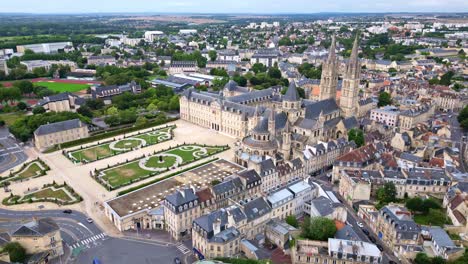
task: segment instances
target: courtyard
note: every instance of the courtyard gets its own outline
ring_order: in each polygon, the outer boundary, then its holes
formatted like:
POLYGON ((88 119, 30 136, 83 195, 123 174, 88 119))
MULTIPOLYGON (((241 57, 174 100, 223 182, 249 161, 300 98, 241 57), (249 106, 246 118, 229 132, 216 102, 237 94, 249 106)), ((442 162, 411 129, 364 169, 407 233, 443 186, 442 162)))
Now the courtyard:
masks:
POLYGON ((191 145, 183 145, 167 149, 142 158, 102 170, 96 172, 97 180, 106 186, 115 189, 167 171, 176 169, 180 166, 214 155, 229 148, 226 146, 210 146, 190 144, 191 145))
POLYGON ((140 148, 149 146, 163 142, 172 139, 172 133, 176 126, 170 126, 158 129, 140 134, 130 136, 117 140, 110 141, 82 149, 68 151, 65 154, 69 159, 75 162, 87 163, 92 162, 134 150, 140 148))

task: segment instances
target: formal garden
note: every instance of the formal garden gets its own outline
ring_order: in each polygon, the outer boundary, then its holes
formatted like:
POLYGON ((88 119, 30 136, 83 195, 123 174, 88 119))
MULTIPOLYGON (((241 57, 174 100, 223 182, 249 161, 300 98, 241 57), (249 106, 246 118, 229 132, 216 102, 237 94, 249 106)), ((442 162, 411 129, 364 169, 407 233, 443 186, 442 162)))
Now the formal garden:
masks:
POLYGON ((186 144, 153 153, 153 155, 140 157, 134 160, 129 160, 107 168, 99 170, 95 170, 92 174, 94 178, 109 190, 113 190, 171 170, 175 170, 179 167, 190 163, 216 154, 226 150, 230 147, 226 146, 210 146, 190 144, 186 144))
POLYGON ((11 195, 3 200, 3 204, 8 206, 13 205, 26 203, 43 202, 50 202, 55 203, 61 205, 68 205, 76 203, 83 201, 82 200, 81 196, 76 193, 72 188, 65 183, 61 185, 54 182, 52 184, 48 184, 44 185, 41 189, 35 189, 27 191, 23 196, 11 194, 11 195))
POLYGON ((6 186, 14 182, 23 181, 39 177, 46 175, 46 172, 51 169, 42 161, 38 157, 38 159, 28 162, 24 163, 19 170, 15 172, 11 171, 9 175, 5 177, 0 178, 0 186, 6 186))
POLYGON ((126 136, 122 139, 118 140, 112 139, 111 141, 99 142, 95 145, 84 148, 63 152, 66 157, 76 163, 87 163, 92 162, 141 148, 157 144, 169 140, 173 138, 173 131, 176 126, 174 125, 161 128, 155 128, 151 131, 130 136, 126 136))

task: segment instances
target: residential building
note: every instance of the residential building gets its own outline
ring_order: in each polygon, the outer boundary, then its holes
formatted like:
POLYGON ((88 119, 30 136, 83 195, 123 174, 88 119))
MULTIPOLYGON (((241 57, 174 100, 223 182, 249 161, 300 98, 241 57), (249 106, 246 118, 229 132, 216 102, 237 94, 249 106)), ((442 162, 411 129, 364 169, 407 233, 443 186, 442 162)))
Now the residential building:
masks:
POLYGON ((87 60, 88 65, 97 65, 101 66, 106 65, 116 65, 117 62, 114 56, 108 55, 103 55, 101 56, 89 56, 87 60))
POLYGON ((371 110, 370 118, 373 120, 388 126, 394 127, 398 125, 399 118, 400 112, 398 108, 393 106, 384 106, 384 107, 376 109, 371 110))
POLYGON ((436 256, 439 256, 447 260, 452 261, 461 257, 465 251, 464 246, 456 246, 455 244, 445 230, 439 227, 435 226, 433 227, 429 227, 429 233, 431 240, 431 247, 436 256))
POLYGON ((64 255, 64 250, 62 244, 62 238, 60 232, 60 228, 55 221, 49 218, 45 218, 41 219, 35 219, 32 221, 22 225, 10 234, 11 240, 13 242, 18 242, 21 246, 25 248, 27 254, 48 254, 48 258, 51 259, 64 255))
POLYGON ((329 238, 328 242, 298 239, 291 250, 291 258, 293 264, 309 264, 316 263, 333 264, 337 263, 344 264, 359 264, 368 263, 375 264, 382 263, 382 254, 378 248, 373 244, 367 242, 347 240, 329 238))
POLYGON ((264 50, 259 50, 255 51, 255 52, 250 59, 251 66, 257 63, 261 63, 267 67, 272 67, 279 62, 279 52, 275 49, 262 49, 264 50))
POLYGON ((88 126, 82 122, 78 119, 70 120, 42 125, 34 131, 34 143, 36 148, 41 151, 56 145, 67 142, 79 139, 88 137, 88 126))
POLYGON ((392 249, 397 256, 400 255, 400 251, 402 247, 422 244, 421 233, 421 228, 413 220, 410 212, 406 208, 396 205, 391 204, 382 208, 378 213, 375 228, 375 232, 380 240, 386 241, 386 245, 392 249))
POLYGON ((201 210, 199 204, 199 200, 196 195, 194 190, 190 188, 186 188, 177 191, 167 196, 166 197, 163 204, 164 208, 164 218, 166 222, 166 226, 167 230, 174 239, 179 240, 186 235, 190 234, 193 220, 201 216, 201 210))
POLYGON ((51 60, 44 61, 46 60, 31 60, 29 61, 21 61, 20 63, 25 66, 28 72, 33 72, 35 69, 42 68, 46 71, 49 71, 52 67, 54 65, 65 66, 69 66, 72 71, 76 69, 77 68, 77 64, 75 62, 66 60, 59 60, 55 61, 51 60))
POLYGON ((430 117, 434 114, 434 107, 431 105, 424 104, 408 110, 402 111, 399 116, 399 127, 404 130, 410 130, 415 127, 418 123, 424 123, 428 121, 430 117))
POLYGON ((146 31, 144 34, 144 39, 148 42, 153 43, 156 39, 164 34, 164 32, 160 31, 146 31))
POLYGON ((304 208, 304 213, 311 217, 325 217, 332 220, 336 220, 342 222, 342 223, 346 222, 347 217, 347 213, 346 209, 343 204, 338 202, 334 202, 328 198, 324 196, 320 196, 320 197, 313 199, 310 201, 305 203, 304 208))

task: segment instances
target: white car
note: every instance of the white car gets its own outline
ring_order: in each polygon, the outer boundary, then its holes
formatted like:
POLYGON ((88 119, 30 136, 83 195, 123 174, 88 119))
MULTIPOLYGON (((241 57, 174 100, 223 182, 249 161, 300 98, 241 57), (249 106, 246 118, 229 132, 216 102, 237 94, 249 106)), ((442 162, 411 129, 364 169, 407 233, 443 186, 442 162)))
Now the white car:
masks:
POLYGON ((357 222, 357 225, 361 228, 365 227, 364 226, 362 222, 357 222))
POLYGON ((93 219, 92 218, 88 218, 86 219, 88 223, 93 223, 93 219))

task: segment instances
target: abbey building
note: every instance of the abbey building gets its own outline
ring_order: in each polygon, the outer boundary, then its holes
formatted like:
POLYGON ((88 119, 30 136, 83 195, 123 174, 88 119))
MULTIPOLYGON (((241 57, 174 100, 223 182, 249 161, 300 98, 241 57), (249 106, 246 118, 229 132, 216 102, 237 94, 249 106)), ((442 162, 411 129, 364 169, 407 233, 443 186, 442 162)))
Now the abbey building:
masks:
POLYGON ((246 165, 250 161, 267 156, 277 159, 289 160, 303 156, 303 151, 306 146, 345 137, 350 129, 358 126, 357 118, 359 109, 359 99, 360 65, 358 61, 358 38, 356 38, 350 59, 343 77, 342 94, 338 103, 336 93, 338 82, 338 61, 335 51, 336 44, 334 36, 328 58, 323 67, 319 100, 304 99, 300 97, 295 82, 291 82, 285 94, 281 95, 281 87, 273 87, 263 90, 251 90, 247 88, 238 86, 233 80, 228 83, 220 93, 201 92, 190 88, 182 94, 180 101, 180 114, 182 119, 213 130, 238 138, 240 143, 236 153, 236 161, 240 164, 246 165))

